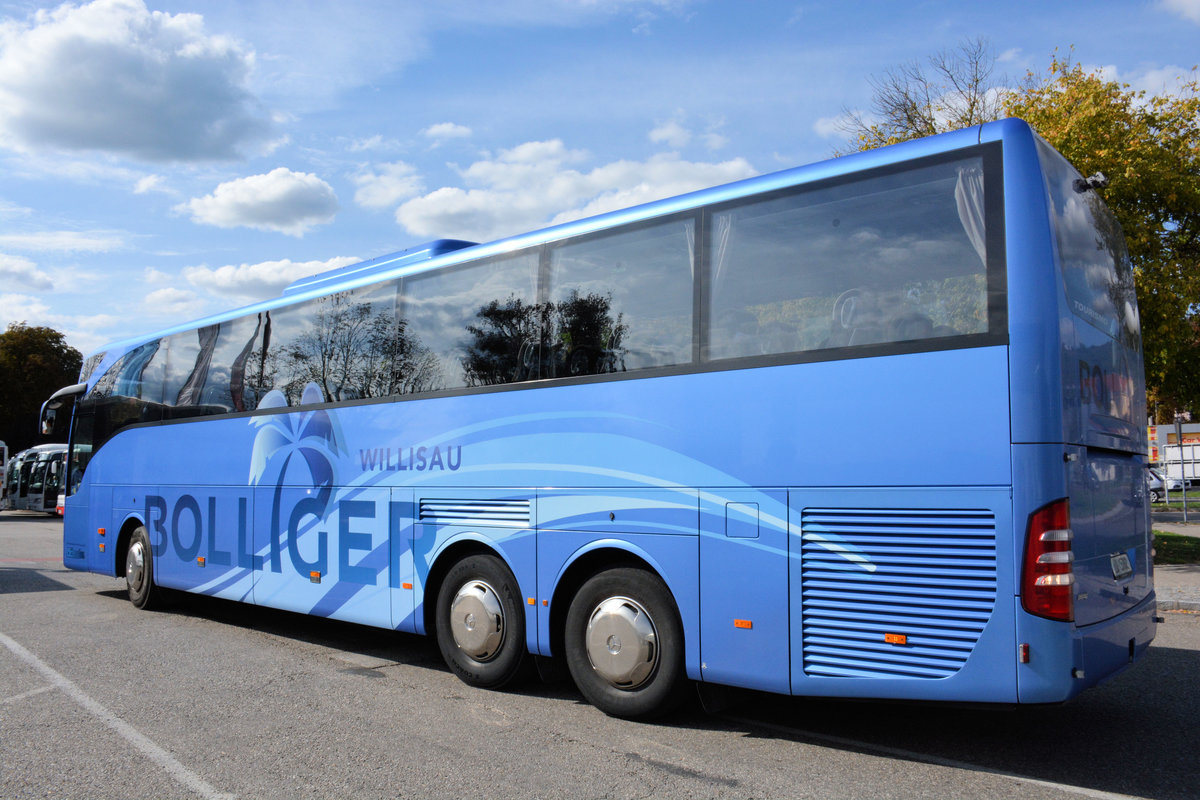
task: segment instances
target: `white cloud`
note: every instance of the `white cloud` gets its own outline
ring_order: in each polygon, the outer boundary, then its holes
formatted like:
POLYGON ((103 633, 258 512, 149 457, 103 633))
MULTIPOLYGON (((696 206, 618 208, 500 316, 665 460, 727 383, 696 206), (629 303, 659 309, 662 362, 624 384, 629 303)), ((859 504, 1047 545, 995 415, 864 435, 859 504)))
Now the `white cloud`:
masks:
POLYGON ((143 300, 143 305, 147 312, 155 316, 188 317, 196 317, 203 313, 206 303, 194 292, 174 287, 165 287, 148 293, 143 300))
POLYGON ((150 12, 141 0, 99 0, 83 5, 64 4, 51 10, 39 10, 23 22, 12 20, 0 23, 0 108, 0 143, 21 150, 96 150, 153 161, 232 159, 269 137, 272 118, 247 88, 255 55, 229 37, 207 34, 201 15, 150 12))
POLYGON ((165 272, 152 267, 148 267, 143 270, 143 280, 145 283, 162 284, 166 284, 172 282, 173 278, 165 272))
POLYGON ((0 246, 30 252, 109 252, 123 247, 125 243, 121 235, 111 232, 45 231, 41 232, 18 234, 0 234, 0 246))
POLYGON ((814 132, 822 138, 826 139, 842 137, 846 135, 845 126, 849 119, 849 115, 844 113, 836 116, 819 118, 814 122, 812 127, 814 132))
POLYGON ((705 134, 701 137, 707 149, 714 151, 721 149, 727 146, 729 142, 728 137, 714 132, 710 132, 705 134))
POLYGON ((32 325, 44 324, 50 320, 50 308, 45 302, 31 295, 15 293, 2 293, 0 297, 0 328, 6 329, 11 322, 25 321, 32 325))
POLYGON ((473 133, 471 128, 451 122, 446 122, 433 125, 421 131, 422 134, 428 138, 440 140, 458 138, 469 138, 473 133))
POLYGON ((424 186, 415 168, 407 163, 398 161, 376 165, 372 171, 361 173, 352 178, 358 188, 355 194, 355 202, 364 208, 377 209, 393 206, 401 201, 417 195, 423 190, 424 186))
POLYGON ((183 277, 193 286, 224 297, 247 303, 278 296, 282 289, 297 279, 360 262, 360 257, 336 257, 325 261, 294 262, 287 259, 250 264, 226 265, 214 269, 201 266, 188 267, 183 270, 183 277))
POLYGON ((1183 91, 1184 81, 1197 78, 1197 73, 1191 69, 1185 69, 1174 66, 1166 66, 1161 68, 1145 70, 1122 76, 1122 80, 1129 83, 1133 89, 1145 91, 1149 96, 1183 96, 1187 94, 1183 91))
POLYGON ((583 172, 567 166, 587 159, 586 153, 568 150, 560 140, 530 142, 500 153, 498 157, 474 163, 461 173, 467 187, 444 187, 403 203, 396 212, 397 221, 415 235, 451 237, 487 241, 545 225, 572 220, 743 178, 757 173, 743 158, 717 163, 688 162, 672 154, 656 156, 643 162, 618 161, 583 172))
POLYGON ((37 297, 16 293, 0 293, 0 329, 6 329, 9 323, 23 321, 31 325, 42 325, 61 331, 69 344, 85 353, 91 352, 114 338, 113 334, 103 332, 128 323, 128 317, 104 314, 86 315, 70 315, 55 313, 47 303, 37 297))
POLYGON ((149 175, 139 179, 135 185, 134 194, 144 194, 152 192, 158 192, 168 194, 175 194, 177 193, 165 185, 163 176, 159 175, 149 175))
POLYGON ((54 287, 54 283, 38 266, 34 261, 18 256, 13 256, 0 253, 0 283, 6 286, 38 291, 51 291, 54 287))
POLYGON ((13 219, 19 217, 27 217, 33 215, 33 209, 27 207, 19 206, 11 202, 0 199, 0 219, 13 219))
POLYGON ((1200 0, 1162 0, 1162 6, 1170 12, 1178 15, 1195 23, 1200 24, 1200 0))
POLYGON ((657 126, 649 133, 649 139, 656 143, 664 143, 675 148, 684 148, 691 140, 693 134, 676 121, 670 121, 657 126))
POLYGON ((331 222, 338 209, 336 194, 330 185, 312 173, 299 173, 280 167, 266 174, 255 175, 222 183, 210 194, 176 206, 177 211, 190 213, 193 221, 225 228, 240 226, 279 232, 300 237, 313 226, 331 222))

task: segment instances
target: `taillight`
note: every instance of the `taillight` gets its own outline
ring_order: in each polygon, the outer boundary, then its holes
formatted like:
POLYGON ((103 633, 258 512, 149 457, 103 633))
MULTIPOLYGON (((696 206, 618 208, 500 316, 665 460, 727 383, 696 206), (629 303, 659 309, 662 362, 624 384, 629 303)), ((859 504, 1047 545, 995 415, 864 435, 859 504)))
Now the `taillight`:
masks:
POLYGON ((1065 498, 1053 502, 1034 512, 1030 517, 1025 552, 1021 589, 1022 605, 1029 613, 1054 620, 1074 621, 1074 585, 1072 540, 1073 536, 1070 524, 1069 501, 1065 498))

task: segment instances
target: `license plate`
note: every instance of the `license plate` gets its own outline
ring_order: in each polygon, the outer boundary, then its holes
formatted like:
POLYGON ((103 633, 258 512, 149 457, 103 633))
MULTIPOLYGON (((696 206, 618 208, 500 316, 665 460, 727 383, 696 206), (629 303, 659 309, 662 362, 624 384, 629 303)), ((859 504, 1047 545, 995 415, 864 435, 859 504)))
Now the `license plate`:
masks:
POLYGON ((1118 553, 1111 556, 1111 568, 1114 579, 1119 581, 1129 577, 1133 571, 1132 565, 1129 556, 1125 553, 1118 553))

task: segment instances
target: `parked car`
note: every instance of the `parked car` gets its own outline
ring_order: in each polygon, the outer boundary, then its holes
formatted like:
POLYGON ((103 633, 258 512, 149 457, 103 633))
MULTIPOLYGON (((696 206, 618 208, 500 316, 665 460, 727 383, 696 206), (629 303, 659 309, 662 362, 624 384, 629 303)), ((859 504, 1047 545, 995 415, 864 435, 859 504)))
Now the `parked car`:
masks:
POLYGON ((1179 491, 1185 487, 1192 489, 1196 482, 1192 479, 1183 480, 1179 478, 1164 475, 1159 469, 1147 468, 1147 487, 1152 502, 1159 502, 1166 499, 1166 492, 1179 491))
POLYGON ((1161 474, 1153 469, 1147 468, 1147 489, 1152 503, 1161 502, 1165 497, 1167 482, 1161 474))

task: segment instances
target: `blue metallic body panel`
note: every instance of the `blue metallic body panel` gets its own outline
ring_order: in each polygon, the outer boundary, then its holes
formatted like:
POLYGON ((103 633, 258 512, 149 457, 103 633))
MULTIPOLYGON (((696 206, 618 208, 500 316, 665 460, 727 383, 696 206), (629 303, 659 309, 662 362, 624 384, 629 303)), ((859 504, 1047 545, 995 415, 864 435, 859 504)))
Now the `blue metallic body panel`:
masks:
MULTIPOLYGON (((1004 241, 1009 327, 987 346, 788 364, 676 374, 604 376, 381 401, 221 416, 123 429, 94 454, 79 492, 67 499, 63 561, 70 567, 116 575, 117 536, 133 524, 147 524, 163 586, 423 634, 442 558, 463 548, 493 552, 511 568, 525 600, 526 646, 533 653, 552 656, 559 585, 574 565, 603 553, 642 562, 663 577, 683 623, 686 673, 692 679, 785 693, 844 696, 1042 702, 1066 699, 1091 681, 1070 677, 1082 666, 1098 678, 1153 638, 1152 595, 1142 497, 1094 487, 1098 468, 1120 473, 1125 487, 1140 458, 1088 450, 1136 450, 1139 434, 1127 424, 1138 406, 1091 408, 1080 359, 1124 390, 1141 386, 1140 362, 1135 364, 1067 312, 1034 134, 1020 121, 1009 120, 731 184, 483 245, 434 248, 425 261, 399 253, 296 284, 283 297, 157 333, 154 338, 339 291, 728 200, 990 142, 1003 142, 1004 241), (1020 572, 1028 514, 1068 495, 1089 521, 1097 508, 1117 509, 1104 531, 1090 531, 1082 574, 1116 616, 1086 627, 1034 618, 1020 608, 1020 572), (1098 575, 1115 551, 1126 552, 1136 568, 1120 598, 1098 575), (1017 664, 1017 645, 1034 643, 1032 663, 1017 664)), ((124 353, 148 339, 114 343, 90 379, 93 383, 124 353)))

